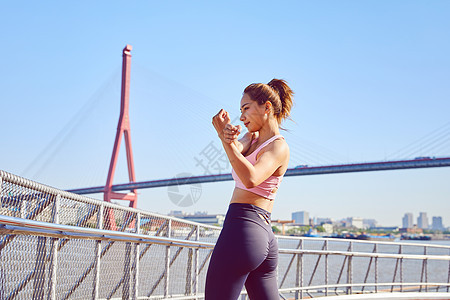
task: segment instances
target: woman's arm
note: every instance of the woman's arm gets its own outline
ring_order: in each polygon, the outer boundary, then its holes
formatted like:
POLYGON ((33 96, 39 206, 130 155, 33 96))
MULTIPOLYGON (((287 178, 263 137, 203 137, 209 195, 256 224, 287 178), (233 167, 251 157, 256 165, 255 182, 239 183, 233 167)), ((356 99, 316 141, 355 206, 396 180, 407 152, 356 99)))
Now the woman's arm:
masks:
MULTIPOLYGON (((236 146, 237 147, 239 152, 243 154, 247 153, 251 145, 253 140, 257 137, 254 136, 257 136, 257 133, 254 133, 246 132, 243 137, 240 139, 239 140, 235 139, 233 142, 236 146)), ((227 141, 224 142, 228 143, 227 141)))
POLYGON ((252 188, 260 184, 274 173, 289 157, 289 150, 285 141, 280 140, 276 140, 265 147, 261 152, 254 166, 240 153, 238 148, 233 144, 229 144, 222 141, 223 146, 226 153, 234 170, 246 188, 252 188))
MULTIPOLYGON (((218 114, 214 116, 212 122, 222 142, 223 147, 234 170, 243 183, 247 188, 251 188, 260 184, 269 177, 286 161, 289 156, 289 150, 287 144, 283 141, 275 141, 265 147, 259 156, 254 166, 243 156, 244 144, 239 142, 228 135, 224 134, 226 126, 230 123, 230 119, 228 113, 222 109, 218 114)), ((249 148, 248 143, 245 143, 249 148)), ((247 141, 249 137, 247 136, 247 141)))

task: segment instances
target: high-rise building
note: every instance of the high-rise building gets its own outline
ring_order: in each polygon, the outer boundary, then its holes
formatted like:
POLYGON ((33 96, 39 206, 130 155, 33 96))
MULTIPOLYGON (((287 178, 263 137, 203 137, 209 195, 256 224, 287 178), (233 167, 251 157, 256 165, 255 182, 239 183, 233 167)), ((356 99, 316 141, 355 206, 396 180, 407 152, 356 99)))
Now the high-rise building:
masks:
POLYGON ((413 228, 414 224, 413 223, 413 214, 411 213, 405 213, 404 217, 402 219, 402 228, 413 228))
POLYGON ((309 225, 310 224, 309 219, 309 213, 305 211, 299 211, 297 212, 293 212, 292 214, 292 218, 296 224, 307 225, 309 225))
POLYGON ((442 223, 442 217, 438 216, 436 217, 432 217, 432 229, 435 230, 443 231, 444 229, 444 227, 442 223))
POLYGON ((417 220, 417 224, 418 228, 427 229, 428 229, 429 225, 428 220, 427 213, 423 212, 420 212, 420 214, 417 220))

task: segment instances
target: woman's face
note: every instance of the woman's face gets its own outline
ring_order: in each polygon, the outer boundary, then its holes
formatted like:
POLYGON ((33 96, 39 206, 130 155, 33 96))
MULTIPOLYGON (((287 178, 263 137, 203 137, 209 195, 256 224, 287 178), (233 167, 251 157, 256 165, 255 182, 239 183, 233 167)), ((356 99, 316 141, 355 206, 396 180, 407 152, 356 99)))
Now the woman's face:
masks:
POLYGON ((241 115, 240 119, 244 124, 247 128, 249 132, 255 132, 260 130, 264 123, 266 119, 265 109, 265 105, 260 105, 255 101, 250 98, 248 94, 244 94, 241 100, 240 105, 241 115))

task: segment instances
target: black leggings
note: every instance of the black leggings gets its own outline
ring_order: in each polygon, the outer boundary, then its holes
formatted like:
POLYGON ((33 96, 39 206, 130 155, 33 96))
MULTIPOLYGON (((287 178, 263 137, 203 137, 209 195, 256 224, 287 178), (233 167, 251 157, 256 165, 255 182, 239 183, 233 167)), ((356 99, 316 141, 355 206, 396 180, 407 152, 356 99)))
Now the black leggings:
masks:
POLYGON ((250 299, 261 300, 279 300, 277 284, 278 245, 270 224, 270 213, 263 209, 251 204, 233 203, 229 206, 222 230, 214 249, 210 262, 206 278, 205 300, 237 300, 244 284, 250 299))

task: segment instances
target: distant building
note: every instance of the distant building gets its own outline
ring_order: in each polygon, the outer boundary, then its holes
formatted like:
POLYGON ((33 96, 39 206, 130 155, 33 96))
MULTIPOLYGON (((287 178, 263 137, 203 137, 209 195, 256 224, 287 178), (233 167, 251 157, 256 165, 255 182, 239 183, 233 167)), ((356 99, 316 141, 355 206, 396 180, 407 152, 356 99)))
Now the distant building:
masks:
POLYGON ((435 230, 444 231, 445 228, 444 227, 442 221, 442 217, 438 216, 432 218, 432 229, 435 230))
POLYGON ((309 216, 309 212, 303 211, 300 211, 292 213, 292 218, 296 224, 305 225, 309 225, 310 223, 309 216))
POLYGON ((333 219, 329 218, 317 217, 315 218, 314 219, 314 225, 333 224, 333 219))
POLYGON ((216 214, 209 214, 206 212, 196 212, 193 214, 189 214, 183 211, 171 211, 168 216, 173 216, 177 218, 179 218, 190 221, 195 222, 211 225, 218 225, 222 226, 224 221, 225 217, 224 215, 216 214))
POLYGON ((323 223, 322 227, 324 228, 325 232, 326 233, 330 234, 333 233, 333 225, 328 223, 323 223))
POLYGON ((191 221, 210 225, 218 225, 222 226, 224 221, 225 217, 224 215, 215 215, 217 214, 209 215, 200 214, 198 215, 192 215, 184 216, 183 219, 191 221))
POLYGON ((413 225, 413 227, 411 228, 400 228, 399 231, 401 233, 418 234, 422 234, 423 233, 423 229, 417 227, 417 225, 413 225))
POLYGON ((404 217, 402 219, 402 228, 413 228, 414 225, 413 220, 413 214, 411 213, 405 213, 404 217))
POLYGON ((364 228, 363 219, 364 218, 356 217, 350 217, 348 218, 347 219, 347 223, 349 226, 350 227, 354 227, 360 229, 364 228))
POLYGON ((427 213, 423 212, 420 212, 420 214, 417 220, 417 226, 420 228, 424 229, 428 229, 429 225, 428 220, 427 213))
POLYGON ((374 219, 363 219, 363 224, 364 228, 372 228, 377 226, 377 221, 374 219))

